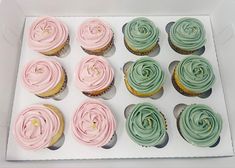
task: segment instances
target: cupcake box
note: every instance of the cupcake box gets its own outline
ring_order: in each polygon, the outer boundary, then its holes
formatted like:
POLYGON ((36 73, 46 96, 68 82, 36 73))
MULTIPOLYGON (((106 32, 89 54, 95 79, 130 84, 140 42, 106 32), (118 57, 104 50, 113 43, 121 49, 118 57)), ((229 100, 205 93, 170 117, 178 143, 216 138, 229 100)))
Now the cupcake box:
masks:
POLYGON ((132 95, 127 89, 124 82, 123 66, 128 62, 133 62, 141 57, 133 54, 126 49, 123 39, 122 26, 136 17, 103 17, 99 18, 110 24, 114 34, 114 43, 116 50, 111 54, 105 57, 114 69, 116 91, 113 97, 107 100, 100 97, 98 99, 105 103, 112 111, 117 121, 117 142, 112 148, 108 149, 99 148, 86 146, 77 142, 73 136, 71 127, 72 117, 79 104, 88 98, 86 95, 82 94, 76 86, 75 77, 74 73, 77 65, 81 59, 88 54, 82 50, 76 38, 76 34, 78 26, 89 17, 57 17, 68 26, 70 38, 70 53, 64 57, 52 57, 60 62, 67 74, 68 79, 67 82, 68 93, 62 100, 46 99, 42 99, 28 92, 23 86, 21 82, 21 75, 24 65, 29 61, 36 58, 42 58, 42 55, 30 49, 27 44, 27 30, 36 18, 34 17, 27 17, 26 19, 19 66, 14 100, 11 118, 11 123, 8 140, 6 160, 46 160, 87 159, 151 158, 208 157, 229 156, 233 155, 233 151, 230 130, 224 96, 216 54, 213 38, 210 20, 209 16, 191 16, 200 20, 204 25, 206 32, 206 38, 205 51, 200 57, 206 58, 212 65, 216 79, 211 94, 203 98, 198 96, 192 97, 188 97, 178 92, 174 87, 171 80, 171 69, 175 62, 182 60, 185 56, 176 52, 169 46, 168 39, 168 35, 165 28, 168 23, 177 20, 183 16, 152 16, 147 18, 153 21, 160 31, 159 43, 160 51, 157 56, 151 57, 159 63, 165 73, 165 81, 163 85, 163 94, 159 97, 155 99, 151 98, 142 98, 132 95), (60 145, 62 146, 56 150, 49 149, 45 149, 37 151, 29 151, 22 148, 16 143, 12 134, 12 125, 18 114, 26 107, 36 103, 48 103, 56 106, 63 112, 65 125, 64 132, 64 140, 60 145), (177 129, 177 123, 174 111, 176 105, 184 103, 188 105, 196 103, 205 104, 211 107, 222 116, 223 126, 220 136, 220 141, 217 146, 210 148, 208 147, 204 148, 191 145, 184 140, 177 129), (141 103, 148 102, 156 106, 164 115, 167 122, 167 131, 169 138, 169 142, 163 148, 147 147, 143 147, 133 142, 128 136, 125 126, 126 119, 124 115, 124 111, 128 105, 141 103))

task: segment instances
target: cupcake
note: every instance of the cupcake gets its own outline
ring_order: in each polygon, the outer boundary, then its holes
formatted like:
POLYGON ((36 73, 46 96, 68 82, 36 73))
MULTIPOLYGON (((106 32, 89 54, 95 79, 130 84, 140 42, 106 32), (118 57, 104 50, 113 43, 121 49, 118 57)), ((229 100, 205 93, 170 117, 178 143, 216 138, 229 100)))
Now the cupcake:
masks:
POLYGON ((206 35, 204 27, 202 23, 198 19, 192 18, 182 18, 178 20, 171 26, 169 34, 169 38, 168 38, 170 46, 177 52, 183 54, 191 54, 204 46, 206 42, 206 35))
POLYGON ((53 17, 41 17, 34 21, 29 29, 28 42, 29 47, 38 52, 43 54, 47 56, 60 56, 64 51, 69 44, 69 37, 68 30, 67 26, 57 19, 53 17))
POLYGON ((82 49, 89 54, 94 55, 102 55, 111 49, 113 45, 113 36, 114 36, 113 32, 108 24, 98 19, 96 19, 92 18, 94 19, 89 19, 82 23, 79 28, 77 34, 77 40, 78 40, 80 44, 82 49))
POLYGON ((178 129, 183 138, 189 143, 196 146, 203 147, 209 147, 213 146, 218 143, 220 134, 222 129, 222 121, 221 116, 217 113, 214 112, 211 108, 206 105, 202 104, 191 104, 193 105, 186 106, 180 114, 177 120, 178 129))
POLYGON ((79 142, 85 145, 98 147, 102 147, 108 145, 115 134, 116 128, 116 122, 114 117, 111 111, 106 105, 101 102, 97 100, 89 99, 81 104, 77 109, 73 116, 72 123, 72 129, 74 136, 78 142, 79 142))
POLYGON ((51 105, 47 104, 39 104, 35 105, 32 105, 23 110, 17 117, 14 124, 13 130, 13 134, 15 139, 17 143, 25 149, 30 150, 37 150, 47 148, 53 146, 60 139, 63 134, 64 128, 64 121, 62 113, 55 107, 51 105))
POLYGON ((133 94, 140 97, 149 97, 158 93, 161 89, 163 85, 165 77, 165 75, 158 62, 148 57, 144 57, 137 60, 137 61, 130 65, 130 66, 124 73, 124 79, 127 89, 133 94))
POLYGON ((158 47, 159 47, 158 43, 159 39, 159 35, 160 31, 159 30, 152 21, 148 19, 143 17, 138 17, 140 18, 136 18, 126 24, 123 29, 124 37, 124 42, 127 49, 131 52, 136 55, 147 55, 152 51, 158 47))
POLYGON ((77 86, 85 95, 90 96, 99 96, 106 92, 107 91, 113 86, 114 82, 114 72, 111 66, 105 58, 92 55, 88 55, 83 58, 78 65, 75 74, 75 78, 77 86))
POLYGON ((180 93, 191 96, 197 96, 201 94, 202 93, 206 92, 211 89, 215 81, 215 76, 211 65, 206 59, 199 56, 188 56, 179 62, 179 64, 175 67, 174 72, 172 78, 173 83, 178 88, 176 88, 180 93))
POLYGON ((66 87, 67 83, 67 76, 65 71, 60 64, 60 63, 55 60, 49 59, 36 59, 27 63, 23 70, 22 77, 22 82, 26 89, 30 92, 42 98, 51 98, 58 95, 62 92, 63 92, 66 87))
POLYGON ((134 106, 127 117, 126 124, 126 128, 128 135, 131 139, 131 140, 140 145, 146 147, 157 146, 162 146, 164 143, 166 146, 166 141, 168 141, 168 137, 167 130, 166 120, 163 114, 153 105, 149 103, 139 103, 134 106))

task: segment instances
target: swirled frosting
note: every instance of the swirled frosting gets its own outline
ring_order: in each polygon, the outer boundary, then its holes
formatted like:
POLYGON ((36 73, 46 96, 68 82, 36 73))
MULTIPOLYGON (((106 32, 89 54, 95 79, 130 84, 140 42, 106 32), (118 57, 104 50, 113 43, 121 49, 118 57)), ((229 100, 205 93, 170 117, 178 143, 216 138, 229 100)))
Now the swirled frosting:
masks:
POLYGON ((161 88, 163 84, 165 77, 164 73, 160 66, 156 61, 151 58, 147 57, 144 57, 139 59, 130 66, 127 71, 127 80, 129 85, 135 90, 141 93, 142 93, 146 94, 151 93, 161 88))
POLYGON ((95 50, 100 49, 105 47, 109 44, 113 37, 113 33, 109 25, 102 21, 98 19, 96 19, 92 18, 94 19, 89 19, 82 23, 78 29, 77 38, 83 48, 90 50, 95 50))
POLYGON ((140 51, 150 48, 151 48, 156 45, 156 44, 159 39, 159 30, 154 24, 151 20, 148 19, 143 17, 138 17, 140 18, 136 18, 126 24, 124 28, 124 34, 125 42, 132 48, 134 48, 140 51))
POLYGON ((178 47, 187 51, 194 51, 204 46, 206 41, 205 36, 205 32, 203 24, 198 19, 192 18, 181 18, 174 23, 170 29, 170 40, 172 43, 174 45, 178 47))
POLYGON ((32 105, 21 112, 16 119, 13 132, 15 138, 18 143, 24 148, 30 150, 36 150, 45 148, 49 147, 53 137, 54 137, 59 130, 61 124, 59 119, 57 115, 44 105, 32 105))
POLYGON ((76 74, 76 79, 78 88, 83 92, 90 92, 102 90, 110 86, 110 85, 113 81, 114 77, 114 72, 112 68, 109 63, 105 60, 105 58, 99 56, 87 55, 89 56, 85 56, 78 65, 77 67, 76 74))
POLYGON ((206 59, 199 56, 188 56, 179 63, 176 68, 176 73, 179 79, 180 83, 190 91, 194 92, 195 93, 202 93, 210 89, 214 83, 215 81, 215 76, 211 65, 206 59))
POLYGON ((97 100, 91 99, 89 99, 81 104, 78 108, 73 116, 72 127, 72 129, 76 139, 83 144, 87 145, 100 147, 105 145, 110 141, 116 130, 116 122, 114 117, 112 113, 108 107, 104 104, 97 100))
POLYGON ((24 85, 26 89, 32 93, 37 94, 45 93, 46 92, 56 87, 59 82, 60 82, 62 75, 64 71, 61 66, 60 63, 55 60, 49 59, 36 59, 27 63, 23 70, 22 76, 22 80, 24 85))
POLYGON ((147 146, 154 146, 163 143, 165 138, 166 132, 166 125, 164 117, 159 111, 156 107, 149 103, 140 103, 136 105, 135 106, 132 111, 129 115, 126 122, 126 129, 129 136, 133 141, 140 145, 147 146))
POLYGON ((212 109, 209 107, 205 105, 201 104, 191 104, 193 105, 186 106, 186 108, 181 112, 178 125, 179 125, 179 130, 182 136, 190 143, 194 145, 204 147, 208 147, 214 145, 218 139, 221 132, 222 126, 222 120, 220 115, 216 113, 214 113, 212 109))
POLYGON ((47 52, 52 50, 60 46, 65 43, 68 38, 68 30, 67 26, 57 19, 53 17, 40 17, 34 22, 32 24, 29 30, 28 41, 29 46, 34 50, 40 52, 47 52))

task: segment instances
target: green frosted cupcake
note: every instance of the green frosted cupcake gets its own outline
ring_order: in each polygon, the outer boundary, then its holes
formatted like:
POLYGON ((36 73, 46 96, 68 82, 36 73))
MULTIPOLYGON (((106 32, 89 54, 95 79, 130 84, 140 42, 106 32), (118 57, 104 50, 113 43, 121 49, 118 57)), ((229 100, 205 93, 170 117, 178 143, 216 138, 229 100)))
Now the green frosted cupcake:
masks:
POLYGON ((172 48, 176 51, 182 54, 191 54, 201 48, 205 45, 206 39, 205 37, 206 35, 204 27, 201 21, 197 19, 193 18, 189 18, 185 17, 187 18, 182 18, 178 20, 171 26, 169 34, 169 43, 172 48))
POLYGON ((164 116, 156 107, 149 103, 138 103, 140 104, 136 104, 127 117, 126 124, 126 129, 129 136, 134 142, 142 146, 148 147, 153 146, 162 146, 160 145, 165 144, 168 139, 167 129, 165 117, 164 116))
POLYGON ((178 119, 178 129, 180 133, 185 140, 193 145, 201 147, 209 147, 213 146, 218 143, 220 134, 222 129, 222 121, 221 116, 217 113, 214 112, 211 108, 206 105, 202 104, 191 104, 193 105, 186 106, 181 113, 178 119))
POLYGON ((158 43, 160 30, 159 32, 159 30, 152 21, 148 19, 143 17, 138 17, 140 18, 136 18, 126 24, 124 27, 123 34, 124 32, 124 42, 127 49, 131 52, 137 55, 147 55, 156 48, 159 47, 158 43))
POLYGON ((198 56, 189 56, 180 61, 180 62, 176 67, 173 74, 173 81, 181 92, 184 94, 192 96, 196 96, 207 91, 211 89, 215 81, 215 77, 212 66, 211 65, 205 58, 198 56))
POLYGON ((165 80, 165 75, 158 62, 151 58, 147 57, 142 57, 132 64, 131 63, 130 67, 126 70, 124 79, 127 89, 133 94, 140 97, 149 97, 158 93, 161 89, 165 80))

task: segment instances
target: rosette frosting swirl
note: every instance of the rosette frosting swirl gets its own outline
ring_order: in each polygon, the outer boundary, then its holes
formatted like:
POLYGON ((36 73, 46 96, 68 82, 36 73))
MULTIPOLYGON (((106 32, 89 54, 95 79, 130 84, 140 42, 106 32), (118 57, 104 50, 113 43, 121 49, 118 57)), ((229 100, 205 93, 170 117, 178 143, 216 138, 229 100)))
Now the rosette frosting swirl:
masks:
POLYGON ((152 21, 146 18, 142 17, 138 18, 136 18, 126 24, 124 28, 124 34, 125 42, 132 48, 134 48, 140 51, 150 48, 151 48, 156 45, 157 42, 159 38, 159 30, 154 24, 152 21))
POLYGON ((78 30, 77 38, 83 48, 90 50, 95 50, 100 49, 105 47, 109 44, 113 37, 113 33, 109 25, 108 25, 104 22, 98 19, 89 19, 87 20, 81 24, 78 30))
POLYGON ((31 92, 31 93, 38 94, 44 93, 56 87, 57 85, 60 81, 64 72, 64 71, 61 66, 60 63, 55 60, 47 59, 36 59, 32 61, 31 61, 25 66, 23 71, 22 78, 23 83, 27 90, 31 92))
POLYGON ((198 19, 192 18, 182 18, 178 20, 172 25, 172 26, 170 30, 170 40, 172 43, 174 45, 182 49, 189 51, 194 51, 204 46, 206 41, 205 36, 205 32, 203 24, 198 19))
POLYGON ((110 86, 114 79, 114 72, 112 68, 108 62, 102 57, 90 55, 86 56, 82 59, 77 68, 76 75, 76 79, 78 88, 83 92, 90 92, 100 90, 102 90, 110 86))
POLYGON ((146 94, 151 93, 161 88, 163 84, 165 77, 164 73, 160 66, 156 61, 151 58, 147 57, 144 57, 139 59, 128 68, 127 73, 127 80, 129 85, 135 90, 141 93, 142 93, 146 94))
POLYGON ((59 47, 65 43, 68 38, 68 30, 67 26, 57 19, 53 17, 40 17, 32 24, 29 30, 28 43, 31 48, 36 51, 41 52, 47 52, 59 47))
POLYGON ((199 56, 189 56, 184 59, 177 65, 176 69, 176 73, 179 79, 180 83, 182 83, 187 89, 196 93, 202 93, 210 89, 214 83, 215 81, 215 76, 211 65, 206 59, 199 56))
POLYGON ((164 116, 162 115, 156 107, 149 103, 140 103, 136 105, 135 105, 132 111, 129 115, 126 122, 126 129, 128 134, 133 141, 140 145, 147 146, 154 146, 163 143, 166 135, 166 125, 164 116))
POLYGON ((95 146, 100 147, 105 145, 110 141, 116 130, 116 122, 114 117, 112 113, 108 107, 99 101, 91 99, 90 99, 81 104, 76 111, 73 117, 72 125, 72 129, 76 139, 80 142, 86 145, 95 146))
POLYGON ((181 112, 178 123, 179 125, 179 130, 182 136, 190 143, 194 145, 204 147, 208 147, 214 145, 217 141, 221 132, 222 128, 222 120, 220 115, 216 113, 214 113, 212 109, 209 107, 205 105, 201 104, 193 104, 189 106, 188 106, 181 112))
POLYGON ((61 124, 58 116, 48 108, 46 106, 42 105, 32 105, 21 112, 18 116, 15 122, 13 133, 16 140, 23 148, 30 150, 36 150, 45 148, 49 147, 53 138, 59 130, 60 128, 60 124, 61 124))

